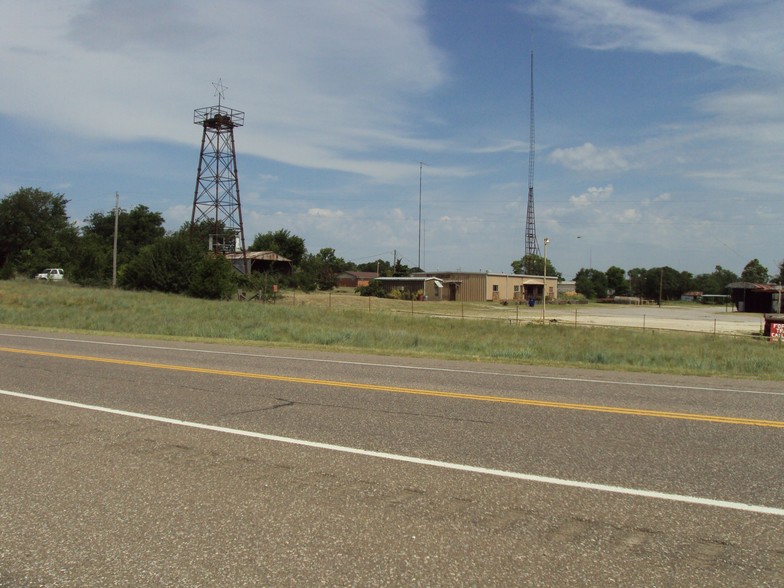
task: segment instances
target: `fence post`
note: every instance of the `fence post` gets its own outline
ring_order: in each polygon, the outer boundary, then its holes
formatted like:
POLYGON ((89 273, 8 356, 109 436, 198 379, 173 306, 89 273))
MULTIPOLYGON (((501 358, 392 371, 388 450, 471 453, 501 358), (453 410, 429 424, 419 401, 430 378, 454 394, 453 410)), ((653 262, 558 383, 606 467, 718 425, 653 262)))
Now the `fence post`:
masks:
POLYGON ((577 308, 575 308, 575 313, 574 326, 577 327, 577 308))

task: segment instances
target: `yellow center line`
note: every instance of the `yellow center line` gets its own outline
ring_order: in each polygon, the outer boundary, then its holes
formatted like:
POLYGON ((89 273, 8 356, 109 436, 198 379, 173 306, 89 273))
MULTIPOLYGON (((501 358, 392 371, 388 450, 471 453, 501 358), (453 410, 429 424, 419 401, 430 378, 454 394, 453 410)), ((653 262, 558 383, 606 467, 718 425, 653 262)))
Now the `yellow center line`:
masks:
POLYGON ((630 408, 537 400, 421 389, 371 384, 255 373, 126 360, 0 347, 0 352, 12 353, 138 367, 252 379, 344 388, 407 394, 518 405, 627 415, 753 426, 784 428, 784 422, 779 421, 690 413, 686 413, 630 408))

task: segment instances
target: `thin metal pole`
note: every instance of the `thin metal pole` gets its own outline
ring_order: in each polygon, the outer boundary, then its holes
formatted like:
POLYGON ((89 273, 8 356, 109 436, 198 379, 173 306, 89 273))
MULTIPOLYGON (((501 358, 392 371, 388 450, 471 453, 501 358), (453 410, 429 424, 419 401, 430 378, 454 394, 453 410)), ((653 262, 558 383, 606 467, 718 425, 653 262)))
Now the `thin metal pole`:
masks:
POLYGON ((544 238, 543 242, 544 244, 544 255, 543 259, 544 263, 543 272, 543 278, 542 317, 542 321, 544 325, 546 318, 546 309, 547 287, 546 281, 547 279, 547 247, 550 241, 549 238, 544 238))
POLYGON ((421 224, 422 202, 422 169, 424 163, 420 162, 419 171, 419 197, 418 220, 418 260, 417 265, 420 270, 421 268, 421 224))
POLYGON ((113 248, 113 263, 112 284, 112 288, 116 288, 117 282, 117 262, 118 240, 118 227, 119 205, 119 193, 116 191, 116 198, 114 231, 113 248))
POLYGON ((420 160, 419 165, 419 196, 418 219, 418 258, 417 265, 420 270, 423 270, 421 263, 422 247, 422 171, 423 167, 428 165, 420 160))

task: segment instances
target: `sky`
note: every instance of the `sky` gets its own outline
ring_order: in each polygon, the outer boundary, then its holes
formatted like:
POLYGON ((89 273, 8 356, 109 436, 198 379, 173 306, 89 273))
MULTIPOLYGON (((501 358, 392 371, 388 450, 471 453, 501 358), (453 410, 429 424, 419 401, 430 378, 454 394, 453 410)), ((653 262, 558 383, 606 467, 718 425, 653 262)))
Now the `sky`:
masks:
POLYGON ((781 237, 784 224, 784 11, 779 0, 375 0, 0 0, 0 71, 4 87, 0 97, 0 197, 30 186, 66 196, 70 219, 80 225, 92 212, 111 212, 118 192, 124 210, 142 204, 162 214, 170 231, 191 219, 202 129, 194 123, 193 110, 217 104, 216 83, 226 86, 221 104, 245 112, 245 125, 234 130, 245 240, 249 246, 257 234, 284 229, 304 239, 309 253, 332 247, 338 257, 358 263, 396 259, 429 271, 485 271, 507 273, 524 252, 529 166, 531 51, 534 55, 535 135, 534 194, 538 245, 566 280, 582 269, 671 267, 696 274, 712 272, 717 264, 738 274, 754 258, 776 275, 784 256, 781 237))

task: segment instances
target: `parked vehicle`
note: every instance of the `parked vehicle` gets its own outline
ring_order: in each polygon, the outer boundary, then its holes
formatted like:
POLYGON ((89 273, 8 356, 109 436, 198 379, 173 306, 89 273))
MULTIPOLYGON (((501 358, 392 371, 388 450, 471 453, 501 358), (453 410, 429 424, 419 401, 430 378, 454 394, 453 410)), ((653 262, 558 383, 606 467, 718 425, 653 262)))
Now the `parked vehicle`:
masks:
POLYGON ((36 279, 47 280, 64 280, 64 270, 60 268, 46 268, 43 272, 39 273, 35 276, 36 279))

